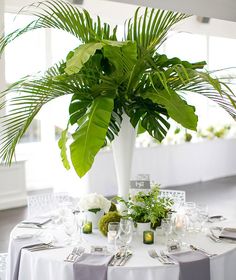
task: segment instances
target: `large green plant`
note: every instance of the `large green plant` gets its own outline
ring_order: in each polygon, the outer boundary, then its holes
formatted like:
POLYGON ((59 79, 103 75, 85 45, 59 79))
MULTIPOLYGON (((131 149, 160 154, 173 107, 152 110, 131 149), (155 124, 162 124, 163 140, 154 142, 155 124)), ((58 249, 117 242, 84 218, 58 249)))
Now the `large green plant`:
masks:
MULTIPOLYGON (((81 178, 90 169, 97 153, 108 141, 112 141, 119 132, 124 111, 130 118, 130 122, 134 127, 138 126, 140 132, 146 131, 160 142, 164 138, 170 126, 168 119, 172 118, 186 128, 196 130, 198 119, 193 106, 188 105, 184 98, 185 92, 200 93, 221 104, 230 114, 235 115, 233 93, 225 83, 215 78, 203 70, 205 62, 192 63, 175 58, 169 59, 166 55, 158 53, 158 48, 166 40, 168 32, 173 25, 186 18, 185 14, 152 9, 137 9, 133 18, 127 21, 124 28, 124 36, 122 41, 117 41, 116 28, 112 29, 109 24, 101 22, 100 18, 92 19, 88 12, 60 0, 38 2, 22 10, 33 15, 37 18, 26 26, 2 37, 0 41, 0 54, 9 43, 25 33, 41 28, 50 28, 63 30, 78 38, 78 47, 70 52, 64 60, 53 66, 41 75, 25 77, 7 88, 1 95, 9 95, 8 108, 8 114, 1 119, 0 156, 4 162, 11 163, 17 143, 28 128, 31 122, 45 103, 64 95, 71 95, 69 110, 70 115, 67 128, 63 131, 59 143, 63 163, 66 168, 70 168, 70 163, 67 157, 68 128, 73 130, 70 146, 70 159, 77 173, 81 178), (13 96, 8 94, 16 92, 21 94, 13 96)), ((0 108, 6 107, 6 102, 1 102, 0 108)))

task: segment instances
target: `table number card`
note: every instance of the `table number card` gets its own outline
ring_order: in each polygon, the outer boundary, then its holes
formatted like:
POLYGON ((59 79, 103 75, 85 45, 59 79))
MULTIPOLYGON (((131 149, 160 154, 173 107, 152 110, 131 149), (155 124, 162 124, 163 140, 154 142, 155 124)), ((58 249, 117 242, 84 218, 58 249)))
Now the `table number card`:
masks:
POLYGON ((131 180, 130 183, 130 192, 131 196, 133 196, 137 194, 137 193, 141 191, 146 193, 150 191, 151 187, 150 180, 150 178, 148 174, 139 174, 136 180, 131 180))

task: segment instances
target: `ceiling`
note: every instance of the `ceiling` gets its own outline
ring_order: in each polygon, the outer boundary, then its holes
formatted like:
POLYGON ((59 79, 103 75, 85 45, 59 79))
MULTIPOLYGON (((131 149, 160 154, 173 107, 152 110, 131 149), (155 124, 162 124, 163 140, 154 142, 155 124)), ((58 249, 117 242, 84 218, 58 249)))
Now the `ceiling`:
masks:
MULTIPOLYGON (((133 16, 134 12, 138 5, 143 5, 144 1, 147 6, 179 11, 191 14, 210 17, 216 19, 211 19, 209 24, 204 24, 197 21, 195 17, 190 18, 184 23, 176 27, 179 30, 193 33, 206 34, 223 37, 236 38, 236 0, 84 0, 83 8, 89 10, 91 14, 95 16, 100 15, 103 21, 113 24, 123 24, 125 20, 133 16)), ((6 10, 16 12, 24 6, 36 1, 38 0, 5 0, 5 6, 6 10)))

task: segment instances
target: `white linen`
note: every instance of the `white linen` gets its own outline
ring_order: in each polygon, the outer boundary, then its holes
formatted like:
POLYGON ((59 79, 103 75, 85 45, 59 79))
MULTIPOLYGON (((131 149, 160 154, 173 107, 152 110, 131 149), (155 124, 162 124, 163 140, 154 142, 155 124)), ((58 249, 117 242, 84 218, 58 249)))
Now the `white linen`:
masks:
MULTIPOLYGON (((124 267, 108 267, 108 280, 141 280, 145 279, 152 280, 178 280, 179 270, 179 265, 164 266, 155 259, 149 258, 147 251, 153 247, 158 251, 166 248, 163 244, 163 237, 159 237, 157 232, 154 245, 146 245, 142 244, 141 237, 136 237, 132 243, 133 256, 124 267)), ((73 280, 73 264, 69 263, 63 261, 67 255, 71 252, 72 247, 60 248, 61 249, 32 252, 23 249, 22 251, 19 275, 19 280, 73 280)), ((236 243, 215 243, 203 234, 194 234, 187 237, 186 242, 202 248, 211 253, 217 253, 218 256, 211 258, 211 280, 235 280, 236 270, 236 243)), ((105 245, 109 246, 107 239, 97 232, 90 235, 83 235, 87 243, 83 244, 89 252, 90 245, 105 245)), ((66 238, 63 232, 59 229, 45 229, 40 231, 51 231, 55 239, 60 241, 66 238)), ((28 233, 30 229, 15 228, 11 234, 11 238, 17 234, 24 233, 28 233)), ((7 280, 9 279, 9 273, 7 273, 7 280)), ((230 222, 228 226, 234 226, 230 222)), ((218 225, 227 224, 223 222, 218 225)), ((12 257, 10 252, 9 258, 12 257)))

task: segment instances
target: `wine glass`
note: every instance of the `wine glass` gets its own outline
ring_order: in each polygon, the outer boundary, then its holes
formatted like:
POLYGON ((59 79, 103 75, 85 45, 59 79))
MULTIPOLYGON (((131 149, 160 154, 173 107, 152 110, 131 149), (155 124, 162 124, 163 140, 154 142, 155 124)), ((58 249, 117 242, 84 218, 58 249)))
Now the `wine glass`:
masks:
POLYGON ((70 214, 65 217, 64 217, 62 226, 64 231, 67 236, 67 239, 65 241, 66 245, 71 245, 73 244, 75 240, 75 236, 77 232, 77 225, 75 217, 76 216, 72 214, 74 213, 70 213, 70 214))
POLYGON ((120 224, 119 222, 110 222, 108 225, 108 243, 114 244, 114 246, 115 252, 117 248, 116 243, 118 236, 119 232, 120 224))
POLYGON ((133 234, 133 222, 131 220, 125 219, 121 219, 120 222, 120 224, 118 236, 120 242, 122 246, 124 246, 127 251, 128 244, 129 245, 131 243, 133 234))

